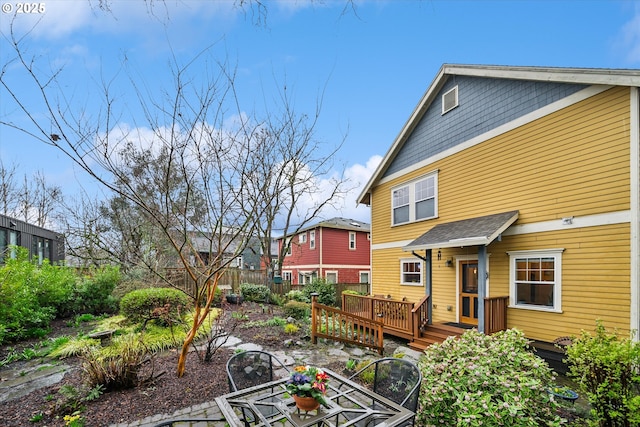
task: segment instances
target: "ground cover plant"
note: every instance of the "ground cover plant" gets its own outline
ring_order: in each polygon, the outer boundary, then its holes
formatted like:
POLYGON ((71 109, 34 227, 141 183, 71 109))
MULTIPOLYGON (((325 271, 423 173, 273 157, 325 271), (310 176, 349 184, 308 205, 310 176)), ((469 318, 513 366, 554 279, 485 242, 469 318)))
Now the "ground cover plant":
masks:
POLYGON ((467 331, 458 339, 449 338, 441 344, 434 344, 426 350, 419 366, 424 377, 420 397, 416 425, 427 426, 560 426, 565 422, 558 414, 558 405, 550 396, 547 389, 555 380, 553 372, 544 361, 529 350, 527 340, 522 332, 512 329, 492 335, 485 335, 473 330, 467 331))

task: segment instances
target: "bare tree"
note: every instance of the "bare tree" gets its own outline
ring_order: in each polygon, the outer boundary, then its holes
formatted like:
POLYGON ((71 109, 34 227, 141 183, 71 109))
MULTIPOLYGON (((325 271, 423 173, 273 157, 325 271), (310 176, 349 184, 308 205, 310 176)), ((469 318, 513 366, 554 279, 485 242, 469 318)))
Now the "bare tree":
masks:
POLYGON ((16 207, 17 193, 18 191, 15 180, 18 165, 14 164, 10 166, 6 166, 0 158, 0 207, 3 214, 11 216, 15 214, 16 207))
MULTIPOLYGON (((334 156, 341 146, 344 140, 337 142, 329 152, 322 148, 328 144, 319 140, 315 134, 322 106, 321 96, 312 115, 300 114, 296 111, 285 86, 281 93, 280 102, 281 108, 270 114, 254 136, 260 143, 255 145, 257 149, 254 153, 256 175, 246 177, 248 196, 253 206, 258 206, 262 220, 256 225, 264 259, 269 265, 272 258, 271 241, 273 234, 294 235, 317 219, 329 207, 334 207, 350 189, 349 184, 342 173, 334 171, 334 156)), ((285 239, 286 244, 280 246, 273 266, 275 275, 279 273, 290 242, 285 239)))

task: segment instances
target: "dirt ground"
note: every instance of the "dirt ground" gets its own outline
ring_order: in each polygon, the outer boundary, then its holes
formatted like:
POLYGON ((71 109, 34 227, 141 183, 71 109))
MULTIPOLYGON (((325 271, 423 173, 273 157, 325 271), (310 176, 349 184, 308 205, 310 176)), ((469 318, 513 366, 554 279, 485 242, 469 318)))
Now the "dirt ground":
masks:
MULTIPOLYGON (((131 422, 160 413, 171 413, 182 408, 212 400, 216 396, 228 392, 226 362, 232 354, 232 349, 219 348, 209 363, 203 362, 195 351, 189 354, 186 373, 181 379, 176 374, 178 354, 176 350, 163 353, 153 358, 153 375, 159 375, 154 381, 133 389, 105 393, 97 399, 83 404, 82 416, 86 421, 86 426, 107 426, 114 423, 131 422)), ((23 397, 0 403, 0 426, 6 427, 21 426, 42 426, 53 427, 64 426, 63 413, 56 412, 55 405, 60 388, 66 385, 82 386, 81 369, 73 369, 64 376, 63 380, 55 385, 34 391, 23 397)), ((261 345, 267 350, 281 349, 285 338, 308 343, 308 331, 302 328, 295 334, 284 334, 282 326, 264 326, 243 328, 241 321, 232 334, 244 341, 261 345)), ((239 306, 229 306, 228 310, 243 311, 249 321, 267 320, 277 316, 284 317, 279 307, 270 307, 267 311, 257 304, 245 303, 239 306)), ((67 325, 67 321, 55 321, 48 337, 67 335, 75 336, 79 329, 67 325)), ((20 352, 25 348, 30 348, 39 340, 33 340, 0 348, 0 360, 4 359, 11 351, 20 352)), ((76 368, 81 365, 80 358, 65 358, 64 363, 76 368)), ((14 362, 0 370, 0 382, 3 377, 2 370, 19 368, 21 362, 14 362)), ((341 371, 342 367, 330 367, 341 371)))

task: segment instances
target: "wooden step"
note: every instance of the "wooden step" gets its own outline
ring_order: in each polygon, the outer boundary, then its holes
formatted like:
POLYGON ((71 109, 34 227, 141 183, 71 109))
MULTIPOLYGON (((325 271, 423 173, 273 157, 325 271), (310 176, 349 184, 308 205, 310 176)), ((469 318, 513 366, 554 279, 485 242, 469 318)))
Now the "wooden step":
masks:
POLYGON ((441 343, 449 337, 452 336, 456 337, 461 335, 464 333, 465 329, 443 324, 434 324, 428 325, 425 330, 421 332, 420 336, 415 338, 409 343, 409 347, 415 350, 422 351, 434 343, 441 343))

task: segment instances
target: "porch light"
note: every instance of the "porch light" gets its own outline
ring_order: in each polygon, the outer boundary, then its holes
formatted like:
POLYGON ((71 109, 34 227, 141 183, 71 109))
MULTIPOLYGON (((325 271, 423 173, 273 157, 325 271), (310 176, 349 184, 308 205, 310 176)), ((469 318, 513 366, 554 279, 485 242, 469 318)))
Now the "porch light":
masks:
POLYGON ((452 259, 447 259, 445 262, 445 267, 452 267, 453 265, 452 259))
POLYGON ((437 260, 440 261, 441 259, 441 252, 442 251, 438 250, 437 255, 437 260))

